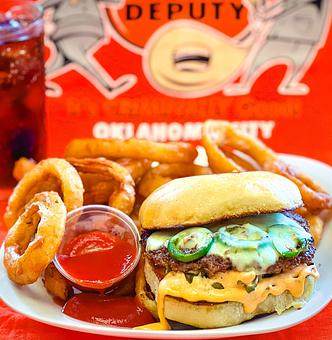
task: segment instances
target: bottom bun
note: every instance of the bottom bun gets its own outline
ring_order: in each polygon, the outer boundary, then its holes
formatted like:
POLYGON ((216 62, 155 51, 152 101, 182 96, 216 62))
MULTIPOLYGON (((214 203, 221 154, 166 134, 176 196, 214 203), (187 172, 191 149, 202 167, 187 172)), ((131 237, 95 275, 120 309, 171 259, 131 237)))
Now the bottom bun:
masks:
MULTIPOLYGON (((315 279, 311 276, 307 276, 305 280, 304 290, 303 294, 299 298, 295 298, 287 291, 278 296, 269 295, 263 302, 259 304, 253 313, 245 313, 242 304, 237 302, 213 303, 204 302, 192 303, 182 299, 166 296, 165 301, 165 317, 169 320, 199 328, 218 328, 237 325, 243 322, 251 319, 258 315, 265 314, 270 314, 276 312, 279 314, 290 308, 301 308, 310 298, 313 292, 315 285, 315 279)), ((143 270, 143 263, 137 275, 136 286, 136 291, 137 295, 145 307, 155 316, 157 316, 157 308, 155 300, 151 300, 151 294, 146 293, 147 289, 146 284, 155 296, 159 285, 159 281, 147 260, 143 270)))
POLYGON ((200 328, 217 328, 237 325, 253 318, 257 315, 264 314, 270 314, 276 312, 280 314, 291 307, 300 308, 311 298, 315 283, 313 276, 308 276, 305 281, 305 287, 303 295, 299 298, 295 298, 287 291, 278 296, 269 295, 263 302, 259 304, 253 313, 245 313, 242 304, 237 302, 229 302, 217 304, 203 303, 196 304, 170 297, 166 297, 165 302, 165 315, 167 319, 195 327, 200 328))

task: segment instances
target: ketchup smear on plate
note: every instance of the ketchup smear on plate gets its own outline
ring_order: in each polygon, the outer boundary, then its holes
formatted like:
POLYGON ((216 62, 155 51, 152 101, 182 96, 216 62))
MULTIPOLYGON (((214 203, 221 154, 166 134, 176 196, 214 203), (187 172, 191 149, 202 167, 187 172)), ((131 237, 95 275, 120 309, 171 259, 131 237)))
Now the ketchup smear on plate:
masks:
POLYGON ((84 281, 95 282, 99 284, 103 282, 108 282, 121 276, 128 270, 135 260, 137 249, 135 242, 129 231, 123 232, 118 236, 111 233, 96 230, 78 235, 67 243, 58 257, 58 262, 67 273, 78 282, 84 283, 84 281))
POLYGON ((67 302, 63 308, 63 313, 76 319, 100 325, 118 327, 136 327, 154 322, 152 315, 141 305, 137 298, 129 297, 111 297, 106 295, 83 293, 73 297, 69 300, 67 302))

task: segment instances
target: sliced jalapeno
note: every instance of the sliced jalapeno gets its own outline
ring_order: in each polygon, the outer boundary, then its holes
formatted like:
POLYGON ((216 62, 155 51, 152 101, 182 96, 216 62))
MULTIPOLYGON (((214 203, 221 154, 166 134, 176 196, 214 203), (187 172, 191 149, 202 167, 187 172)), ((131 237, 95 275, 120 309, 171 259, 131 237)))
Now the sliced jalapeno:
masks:
POLYGON ((231 247, 242 249, 256 249, 261 246, 267 244, 269 240, 268 234, 262 229, 248 223, 243 225, 233 225, 225 227, 220 228, 218 234, 218 239, 223 243, 231 247))
POLYGON ((185 262, 190 262, 198 259, 206 255, 211 247, 213 240, 213 233, 209 229, 198 227, 192 227, 184 230, 178 233, 171 238, 168 243, 168 250, 171 257, 178 261, 185 262))
POLYGON ((311 235, 301 228, 291 227, 283 225, 274 225, 269 228, 269 234, 272 240, 273 245, 280 255, 286 258, 293 258, 306 250, 310 239, 311 235))

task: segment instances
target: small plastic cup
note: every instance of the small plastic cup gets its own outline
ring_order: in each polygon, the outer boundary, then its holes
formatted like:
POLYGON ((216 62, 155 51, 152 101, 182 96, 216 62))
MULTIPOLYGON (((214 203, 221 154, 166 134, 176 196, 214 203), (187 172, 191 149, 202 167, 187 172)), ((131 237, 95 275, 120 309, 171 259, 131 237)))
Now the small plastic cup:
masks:
MULTIPOLYGON (((86 289, 93 290, 106 290, 116 285, 130 274, 135 268, 139 262, 141 251, 140 237, 138 229, 131 218, 117 209, 102 205, 87 205, 69 212, 67 216, 65 232, 63 239, 56 256, 54 260, 54 264, 61 274, 70 281, 77 287, 82 290, 86 289), (65 246, 72 240, 79 235, 93 231, 99 231, 108 233, 119 236, 131 237, 133 242, 136 246, 136 253, 130 265, 122 272, 118 276, 106 281, 98 280, 79 279, 74 277, 63 268, 59 260, 59 256, 63 255, 65 246)), ((112 263, 106 263, 102 265, 112 266, 112 263)))

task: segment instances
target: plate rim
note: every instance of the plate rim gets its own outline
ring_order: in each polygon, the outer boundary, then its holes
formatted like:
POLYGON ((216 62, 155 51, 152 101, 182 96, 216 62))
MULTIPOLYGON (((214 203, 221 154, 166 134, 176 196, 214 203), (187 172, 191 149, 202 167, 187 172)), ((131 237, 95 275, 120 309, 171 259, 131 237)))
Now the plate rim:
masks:
MULTIPOLYGON (((181 331, 160 331, 140 330, 136 330, 128 328, 120 328, 96 325, 83 321, 79 321, 80 327, 74 324, 55 322, 43 316, 39 317, 31 316, 26 312, 22 312, 12 304, 5 302, 1 294, 0 297, 4 303, 14 311, 35 321, 55 327, 83 333, 88 333, 97 335, 114 336, 124 338, 131 338, 154 339, 150 336, 157 335, 156 339, 166 339, 170 338, 175 339, 214 339, 226 337, 240 336, 266 334, 288 329, 306 321, 316 315, 326 307, 332 300, 332 293, 330 299, 315 309, 304 318, 287 325, 281 327, 273 324, 269 328, 256 331, 256 330, 240 333, 235 330, 232 332, 232 328, 237 326, 230 327, 210 329, 187 330, 181 331), (231 330, 222 334, 222 330, 231 330)), ((71 319, 77 322, 75 319, 64 315, 65 319, 71 319)), ((1 251, 2 253, 3 246, 1 246, 1 251)), ((1 253, 0 259, 2 259, 2 255, 1 253)), ((290 310, 291 313, 295 311, 290 310)))

